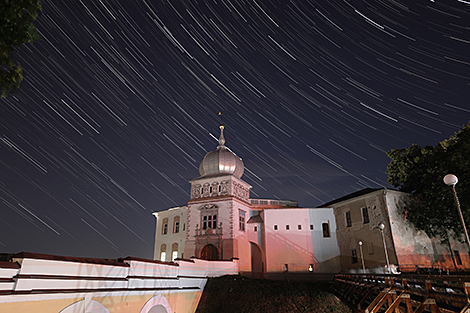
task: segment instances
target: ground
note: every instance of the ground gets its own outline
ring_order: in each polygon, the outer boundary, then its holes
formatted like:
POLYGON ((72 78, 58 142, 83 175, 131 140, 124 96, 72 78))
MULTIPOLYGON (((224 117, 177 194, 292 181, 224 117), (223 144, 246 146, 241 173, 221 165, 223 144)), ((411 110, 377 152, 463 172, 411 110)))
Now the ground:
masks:
POLYGON ((195 313, 218 313, 222 312, 227 313, 235 312, 239 313, 244 312, 254 313, 277 312, 304 312, 327 313, 331 312, 340 313, 350 313, 352 311, 334 295, 328 291, 330 283, 326 282, 302 282, 250 279, 239 276, 224 276, 222 277, 209 279, 204 290, 203 294, 197 309, 195 313))

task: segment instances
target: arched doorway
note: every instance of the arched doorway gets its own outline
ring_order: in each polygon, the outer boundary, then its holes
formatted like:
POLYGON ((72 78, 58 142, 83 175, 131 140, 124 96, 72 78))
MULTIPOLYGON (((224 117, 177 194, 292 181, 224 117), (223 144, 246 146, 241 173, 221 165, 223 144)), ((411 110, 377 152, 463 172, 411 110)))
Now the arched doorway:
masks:
POLYGON ((211 244, 206 244, 201 251, 201 259, 210 260, 218 260, 219 258, 219 253, 217 247, 211 244))
POLYGON ((252 278, 263 278, 264 274, 264 269, 263 256, 262 252, 260 248, 256 243, 250 242, 251 254, 251 260, 252 278))

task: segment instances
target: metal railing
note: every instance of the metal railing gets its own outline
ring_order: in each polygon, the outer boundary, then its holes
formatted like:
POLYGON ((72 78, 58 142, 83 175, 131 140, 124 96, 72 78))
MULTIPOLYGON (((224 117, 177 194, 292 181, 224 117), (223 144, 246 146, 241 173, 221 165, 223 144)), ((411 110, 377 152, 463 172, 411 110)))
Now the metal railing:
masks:
POLYGON ((450 275, 427 275, 405 274, 398 275, 364 274, 336 274, 331 287, 332 291, 356 312, 374 313, 379 312, 389 313, 394 312, 420 313, 426 310, 433 313, 444 312, 458 312, 465 313, 470 312, 470 276, 450 275))

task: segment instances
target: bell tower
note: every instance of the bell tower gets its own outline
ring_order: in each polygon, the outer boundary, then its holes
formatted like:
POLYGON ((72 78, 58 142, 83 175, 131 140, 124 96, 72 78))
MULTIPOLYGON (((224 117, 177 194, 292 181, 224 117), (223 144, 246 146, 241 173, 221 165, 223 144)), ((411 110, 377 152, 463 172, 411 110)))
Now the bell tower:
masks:
POLYGON ((244 223, 249 218, 251 206, 249 202, 251 186, 241 179, 244 171, 244 165, 242 160, 225 146, 224 127, 223 122, 220 126, 220 134, 217 149, 206 154, 199 166, 199 177, 191 180, 191 195, 188 204, 188 212, 187 231, 184 255, 207 259, 224 259, 239 258, 241 252, 247 249, 239 247, 239 241, 246 241, 246 235, 244 223))

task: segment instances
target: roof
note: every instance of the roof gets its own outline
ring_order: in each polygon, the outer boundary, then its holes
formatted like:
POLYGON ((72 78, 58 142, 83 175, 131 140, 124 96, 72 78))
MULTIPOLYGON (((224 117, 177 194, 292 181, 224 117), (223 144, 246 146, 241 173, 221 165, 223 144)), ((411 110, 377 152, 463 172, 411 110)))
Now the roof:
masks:
POLYGON ((263 223, 263 220, 260 215, 256 215, 251 217, 250 218, 247 222, 248 223, 263 223))
POLYGON ((350 194, 344 196, 326 203, 319 206, 317 207, 322 208, 323 208, 331 206, 333 204, 341 202, 357 197, 374 192, 379 191, 377 190, 382 190, 385 188, 367 188, 360 190, 350 194))
POLYGON ((114 259, 107 259, 87 258, 64 256, 50 255, 37 253, 25 252, 20 252, 11 256, 12 259, 16 258, 17 259, 23 258, 48 260, 61 261, 67 261, 72 262, 89 263, 107 265, 128 267, 129 265, 114 259))
POLYGON ((223 134, 224 126, 222 123, 220 127, 220 131, 219 145, 216 150, 211 152, 207 153, 201 162, 199 166, 199 172, 201 177, 222 174, 229 174, 239 178, 243 175, 244 169, 244 165, 242 160, 231 151, 229 151, 225 145, 225 140, 223 134))

